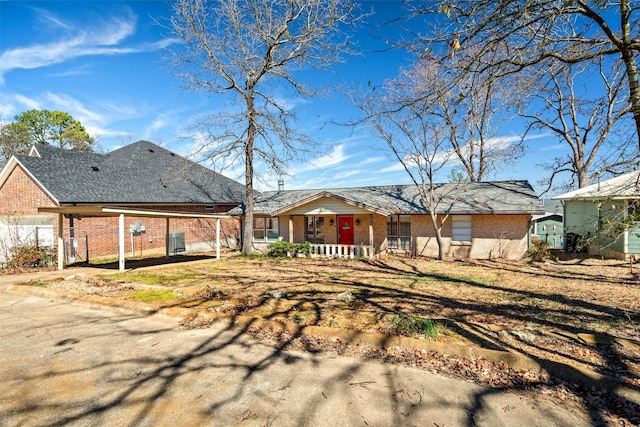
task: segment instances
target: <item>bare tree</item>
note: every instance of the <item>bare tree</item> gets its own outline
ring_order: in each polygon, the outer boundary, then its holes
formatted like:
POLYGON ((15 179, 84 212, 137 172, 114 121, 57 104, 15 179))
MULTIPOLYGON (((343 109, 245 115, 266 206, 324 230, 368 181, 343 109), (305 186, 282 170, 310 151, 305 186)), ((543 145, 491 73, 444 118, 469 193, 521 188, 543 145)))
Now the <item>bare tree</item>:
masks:
POLYGON ((430 113, 438 117, 446 129, 444 135, 449 141, 468 180, 474 182, 481 181, 507 162, 512 162, 523 154, 522 140, 509 141, 495 136, 500 124, 506 122, 515 116, 520 99, 518 83, 516 77, 497 78, 489 72, 461 73, 460 66, 465 62, 464 58, 452 57, 445 60, 424 55, 412 68, 411 73, 416 76, 417 90, 416 95, 421 101, 431 103, 430 113), (458 78, 452 77, 459 74, 458 78))
POLYGON ((640 38, 631 32, 640 25, 639 9, 637 2, 629 0, 618 0, 586 1, 544 0, 479 2, 475 0, 435 1, 409 2, 412 12, 409 17, 429 15, 430 20, 438 21, 431 33, 418 35, 421 43, 427 43, 431 49, 440 51, 443 56, 454 54, 458 50, 471 49, 476 53, 474 61, 486 69, 499 67, 502 73, 516 73, 526 68, 544 66, 547 61, 552 60, 567 64, 576 64, 598 58, 612 58, 622 63, 628 83, 627 88, 627 100, 631 105, 635 123, 637 142, 640 147, 640 89, 637 59, 640 48, 640 38))
POLYGON ((182 49, 173 53, 178 76, 183 79, 189 89, 229 95, 230 104, 223 111, 209 115, 200 125, 207 135, 202 140, 200 153, 210 160, 228 164, 239 161, 244 163, 246 191, 245 216, 242 251, 249 254, 254 250, 252 242, 255 162, 261 163, 276 174, 282 174, 288 161, 302 152, 309 139, 294 128, 295 115, 288 104, 286 94, 308 97, 317 93, 303 82, 300 71, 306 68, 327 68, 350 50, 345 28, 359 20, 354 3, 348 0, 177 0, 171 23, 172 31, 185 42, 182 49))
POLYGON ((556 158, 544 166, 552 172, 544 184, 547 192, 552 186, 554 179, 561 173, 570 173, 573 181, 577 181, 578 189, 588 185, 593 177, 608 172, 621 171, 637 161, 639 157, 638 149, 634 142, 631 112, 631 106, 626 99, 626 79, 620 63, 597 58, 592 61, 560 67, 554 61, 548 68, 532 78, 536 81, 537 90, 531 92, 533 111, 521 114, 530 121, 530 129, 540 130, 550 132, 571 151, 565 156, 556 158))
POLYGON ((417 95, 421 89, 421 77, 407 69, 399 78, 385 82, 384 86, 363 96, 352 98, 365 115, 367 120, 405 170, 418 191, 423 207, 429 212, 438 246, 438 259, 444 259, 445 248, 441 229, 451 207, 451 197, 463 186, 465 182, 443 185, 435 182, 446 166, 450 166, 455 154, 442 121, 431 111, 432 105, 426 98, 421 98, 417 95))

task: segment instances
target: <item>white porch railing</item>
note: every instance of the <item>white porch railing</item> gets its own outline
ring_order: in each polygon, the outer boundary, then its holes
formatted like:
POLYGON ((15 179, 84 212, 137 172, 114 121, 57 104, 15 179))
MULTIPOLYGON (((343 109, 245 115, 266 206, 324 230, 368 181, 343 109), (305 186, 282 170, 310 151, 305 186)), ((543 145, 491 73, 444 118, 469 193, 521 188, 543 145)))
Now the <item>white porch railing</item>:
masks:
POLYGON ((312 257, 338 258, 347 258, 351 259, 360 258, 372 258, 374 255, 373 247, 369 245, 354 245, 332 244, 311 244, 312 253, 311 254, 312 257))

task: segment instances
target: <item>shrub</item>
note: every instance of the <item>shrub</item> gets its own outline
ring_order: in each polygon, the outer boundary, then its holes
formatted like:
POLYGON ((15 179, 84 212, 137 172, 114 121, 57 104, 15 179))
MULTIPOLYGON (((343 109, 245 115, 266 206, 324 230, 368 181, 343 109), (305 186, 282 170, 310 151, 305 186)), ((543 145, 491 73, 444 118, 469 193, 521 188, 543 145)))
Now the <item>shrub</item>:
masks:
POLYGON ((554 258, 546 245, 546 243, 540 240, 534 240, 529 248, 526 253, 527 257, 527 261, 532 262, 538 262, 554 258))
POLYGON ((56 258, 48 248, 42 248, 32 244, 23 244, 15 246, 10 249, 10 258, 7 263, 8 268, 40 267, 43 266, 49 266, 55 264, 56 258))
POLYGON ((287 257, 291 251, 293 243, 282 241, 275 241, 277 242, 270 243, 267 247, 267 255, 273 257, 287 257))
POLYGON ((269 244, 267 248, 267 255, 273 257, 287 257, 289 256, 296 257, 300 254, 305 255, 306 257, 310 256, 311 252, 311 246, 309 242, 305 242, 304 244, 299 244, 288 242, 282 241, 278 241, 269 244))

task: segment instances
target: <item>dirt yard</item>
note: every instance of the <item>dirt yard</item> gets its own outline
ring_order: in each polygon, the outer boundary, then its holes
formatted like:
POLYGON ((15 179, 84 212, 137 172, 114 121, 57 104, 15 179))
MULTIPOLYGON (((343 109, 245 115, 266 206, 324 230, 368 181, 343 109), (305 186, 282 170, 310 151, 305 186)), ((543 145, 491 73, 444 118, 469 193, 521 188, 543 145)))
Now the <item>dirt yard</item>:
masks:
MULTIPOLYGON (((136 271, 100 278, 56 281, 37 285, 79 292, 144 301, 157 307, 176 306, 190 307, 231 316, 240 314, 296 323, 409 336, 446 342, 461 342, 493 349, 519 352, 539 360, 557 362, 591 370, 613 377, 637 390, 640 384, 640 265, 631 267, 628 262, 613 260, 581 259, 541 263, 511 262, 494 260, 441 262, 427 259, 387 258, 370 262, 304 259, 277 259, 230 257, 222 260, 136 271)), ((184 319, 184 328, 207 327, 193 319, 184 319)))

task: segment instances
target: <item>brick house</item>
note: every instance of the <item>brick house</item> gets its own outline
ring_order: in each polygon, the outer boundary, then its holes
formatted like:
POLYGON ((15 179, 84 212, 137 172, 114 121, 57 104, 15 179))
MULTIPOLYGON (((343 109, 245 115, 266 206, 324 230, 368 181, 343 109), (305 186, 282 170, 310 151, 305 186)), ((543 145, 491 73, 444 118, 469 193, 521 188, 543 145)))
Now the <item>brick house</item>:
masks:
MULTIPOLYGON (((327 256, 370 256, 397 251, 418 256, 437 257, 438 251, 435 233, 428 210, 423 204, 414 184, 389 186, 312 190, 287 190, 264 192, 257 197, 255 205, 253 238, 255 247, 264 251, 270 242, 281 240, 297 243, 310 242, 315 253, 327 256)), ((438 205, 447 258, 498 258, 521 259, 529 246, 529 229, 532 215, 544 214, 544 208, 528 181, 503 181, 498 182, 475 182, 454 187, 458 184, 439 184, 435 186, 435 197, 440 200, 438 205)), ((231 213, 241 215, 242 211, 236 207, 231 213)))
MULTIPOLYGON (((51 240, 56 241, 58 232, 55 226, 57 213, 64 214, 62 226, 66 260, 81 261, 88 257, 118 254, 119 238, 118 234, 119 218, 115 208, 127 213, 124 225, 127 235, 127 247, 133 253, 166 248, 167 232, 184 234, 184 249, 195 249, 212 244, 217 214, 225 213, 243 202, 245 190, 243 185, 148 141, 139 141, 105 154, 64 150, 49 146, 34 146, 29 155, 12 156, 0 170, 0 222, 25 227, 48 227, 52 233, 51 240), (172 217, 169 229, 168 217, 172 217)), ((222 218, 222 240, 230 245, 236 244, 239 236, 239 224, 236 218, 222 218)))

